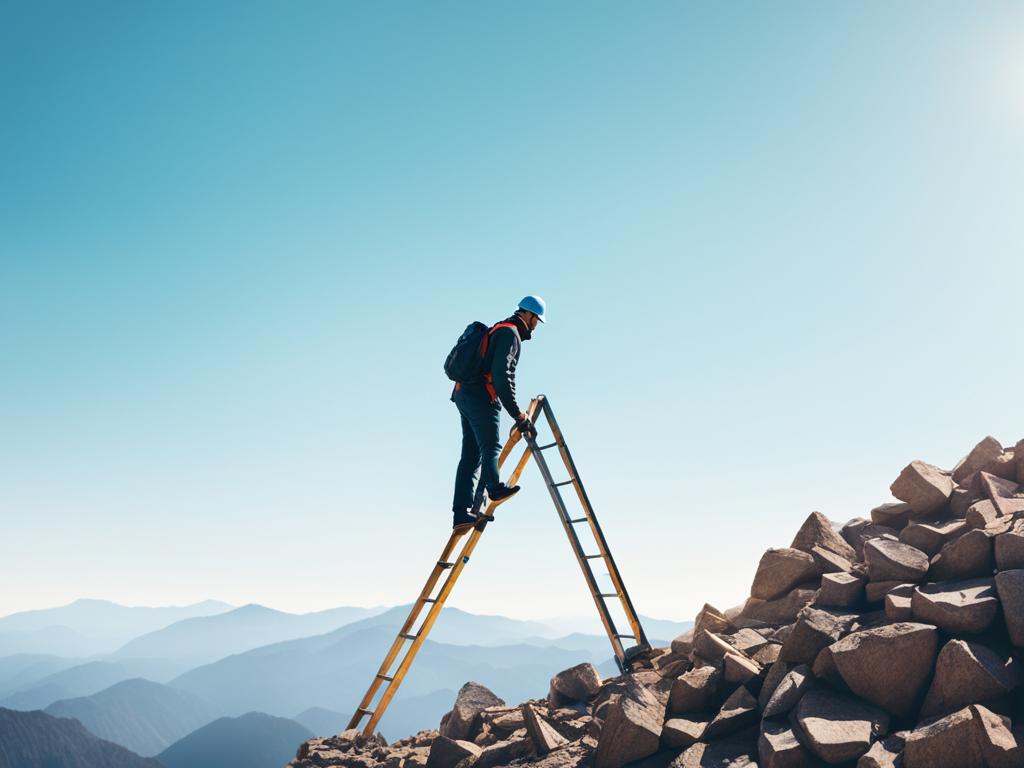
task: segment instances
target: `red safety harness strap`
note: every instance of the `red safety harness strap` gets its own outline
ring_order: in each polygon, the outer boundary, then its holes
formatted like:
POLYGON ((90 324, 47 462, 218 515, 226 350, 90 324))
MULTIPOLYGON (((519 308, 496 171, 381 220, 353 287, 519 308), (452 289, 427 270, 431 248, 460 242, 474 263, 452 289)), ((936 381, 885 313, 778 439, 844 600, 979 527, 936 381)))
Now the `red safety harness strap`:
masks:
MULTIPOLYGON (((497 330, 503 327, 516 328, 515 323, 504 322, 497 324, 491 328, 485 336, 481 343, 481 359, 485 358, 488 346, 490 336, 497 330)), ((488 371, 483 375, 486 390, 492 402, 497 400, 497 394, 493 384, 493 377, 492 373, 488 371)))

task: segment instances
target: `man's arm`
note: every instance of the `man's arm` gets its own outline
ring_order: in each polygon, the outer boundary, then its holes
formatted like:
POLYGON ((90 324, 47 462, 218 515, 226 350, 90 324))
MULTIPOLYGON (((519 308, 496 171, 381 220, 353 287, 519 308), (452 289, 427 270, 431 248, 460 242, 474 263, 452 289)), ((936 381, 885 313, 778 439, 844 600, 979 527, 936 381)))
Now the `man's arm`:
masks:
POLYGON ((492 383, 499 400, 505 409, 514 420, 519 418, 521 411, 516 400, 515 373, 520 351, 520 343, 517 332, 510 328, 501 328, 492 335, 493 348, 491 366, 492 383))

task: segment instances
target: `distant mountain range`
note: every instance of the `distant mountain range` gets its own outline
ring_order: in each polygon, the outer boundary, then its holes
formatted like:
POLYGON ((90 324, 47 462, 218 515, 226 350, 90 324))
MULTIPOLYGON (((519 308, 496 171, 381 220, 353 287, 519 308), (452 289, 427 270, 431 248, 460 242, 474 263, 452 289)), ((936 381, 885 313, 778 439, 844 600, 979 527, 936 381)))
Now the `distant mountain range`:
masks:
MULTIPOLYGON (((256 709, 283 717, 316 706, 340 712, 351 712, 365 691, 387 647, 392 641, 405 609, 395 609, 388 620, 381 622, 379 617, 355 623, 324 635, 267 646, 189 671, 169 684, 174 687, 189 691, 211 701, 229 715, 256 709)), ((522 644, 502 646, 454 645, 427 640, 380 728, 396 736, 436 724, 435 711, 412 713, 409 720, 398 724, 396 714, 402 711, 401 702, 443 691, 454 691, 471 678, 485 684, 498 695, 516 701, 546 694, 552 673, 582 661, 595 660, 590 651, 522 644)), ((465 633, 464 640, 487 637, 490 617, 480 617, 478 630, 471 614, 463 614, 457 618, 465 633)), ((445 698, 446 709, 451 707, 452 698, 445 698)))
POLYGON ((114 651, 132 639, 187 618, 213 615, 230 610, 233 606, 212 600, 181 607, 129 607, 103 600, 81 599, 65 606, 16 613, 0 618, 0 656, 24 653, 40 653, 67 656, 91 656, 114 651))
POLYGON ((383 613, 385 608, 372 609, 352 607, 344 607, 304 614, 292 614, 252 604, 216 615, 186 619, 132 640, 115 652, 111 659, 138 658, 156 658, 169 659, 193 666, 209 663, 233 654, 241 653, 263 645, 325 633, 355 621, 383 613))
POLYGON ((122 745, 143 756, 155 755, 221 714, 215 707, 194 694, 142 679, 134 679, 121 682, 92 696, 58 701, 46 708, 46 713, 54 716, 75 718, 96 736, 122 745))
POLYGON ((76 720, 54 717, 41 711, 21 712, 0 708, 0 768, 162 768, 158 760, 141 757, 121 746, 98 738, 87 730, 76 720))
MULTIPOLYGON (((295 746, 311 734, 327 735, 342 731, 410 608, 374 609, 347 607, 296 615, 253 604, 237 608, 210 601, 182 609, 130 609, 101 601, 79 601, 60 609, 19 614, 0 619, 0 626, 15 626, 7 635, 40 631, 32 627, 53 620, 72 621, 71 632, 88 631, 108 639, 133 627, 172 620, 127 639, 106 656, 70 657, 42 653, 0 656, 0 706, 18 710, 45 709, 47 714, 76 717, 92 734, 146 756, 169 755, 172 760, 194 760, 201 753, 228 755, 218 740, 267 718, 267 734, 282 734, 282 743, 294 738, 281 765, 293 756, 295 746), (119 617, 120 625, 98 633, 90 621, 102 622, 104 616, 119 617), (180 617, 180 611, 213 611, 200 615, 180 617)), ((455 700, 455 691, 468 680, 477 680, 510 702, 545 695, 552 673, 583 661, 594 662, 605 677, 617 673, 608 643, 597 617, 527 621, 498 616, 480 616, 446 607, 380 726, 392 740, 436 725, 455 700)), ((651 643, 663 645, 689 628, 690 624, 642 618, 651 643)))
POLYGON ((280 768, 294 758, 300 744, 316 734, 293 720, 269 716, 258 712, 251 712, 236 718, 221 718, 198 729, 159 754, 158 758, 165 768, 280 768))
POLYGON ((22 673, 23 685, 15 692, 0 699, 0 706, 21 710, 44 709, 57 700, 91 695, 124 680, 141 677, 157 682, 165 682, 179 675, 189 667, 178 662, 155 659, 126 659, 119 662, 93 661, 81 663, 29 682, 24 680, 26 674, 22 673))

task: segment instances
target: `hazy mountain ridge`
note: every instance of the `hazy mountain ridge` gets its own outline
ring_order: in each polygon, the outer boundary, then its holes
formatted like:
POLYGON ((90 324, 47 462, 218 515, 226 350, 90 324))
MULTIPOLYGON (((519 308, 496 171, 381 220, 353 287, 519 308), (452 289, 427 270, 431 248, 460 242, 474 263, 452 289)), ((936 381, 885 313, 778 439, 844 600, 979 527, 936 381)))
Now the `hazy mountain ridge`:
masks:
POLYGON ((216 615, 185 619, 131 640, 112 654, 113 659, 137 657, 171 659, 197 666, 268 644, 325 633, 364 618, 368 618, 385 612, 385 608, 340 607, 322 611, 298 614, 279 611, 256 604, 251 604, 216 615))
POLYGON ((78 721, 66 718, 57 718, 40 711, 21 712, 0 708, 0 768, 163 768, 157 760, 138 756, 122 746, 101 739, 92 734, 78 721))
POLYGON ((313 735, 312 731, 291 719, 270 716, 261 712, 250 712, 236 718, 220 718, 197 729, 160 753, 158 758, 165 768, 279 768, 292 759, 299 744, 313 735))
POLYGON ((214 706, 193 694, 141 679, 120 682, 92 696, 57 701, 44 711, 54 716, 75 718, 96 736, 122 745, 143 756, 155 755, 181 738, 216 718, 220 713, 214 706))
POLYGON ((182 619, 198 616, 206 616, 230 610, 233 606, 214 600, 206 600, 192 605, 163 607, 139 607, 125 606, 105 600, 81 599, 63 606, 18 612, 0 618, 0 656, 22 653, 52 653, 69 656, 92 656, 113 651, 135 637, 162 628, 182 619))
POLYGON ((21 710, 42 709, 59 700, 93 695, 122 681, 142 677, 162 684, 187 671, 187 667, 176 662, 157 659, 126 659, 119 662, 89 661, 59 671, 34 681, 0 700, 0 706, 21 710))

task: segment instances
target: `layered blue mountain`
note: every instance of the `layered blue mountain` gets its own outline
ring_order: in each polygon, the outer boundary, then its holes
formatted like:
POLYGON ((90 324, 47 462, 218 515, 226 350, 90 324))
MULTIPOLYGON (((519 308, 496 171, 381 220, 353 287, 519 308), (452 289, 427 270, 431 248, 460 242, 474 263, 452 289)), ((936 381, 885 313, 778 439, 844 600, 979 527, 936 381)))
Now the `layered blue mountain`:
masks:
MULTIPOLYGON (((313 706, 350 713, 358 703, 408 610, 401 608, 323 635, 266 646, 191 670, 170 683, 174 687, 192 692, 214 703, 230 716, 254 709, 285 717, 313 706)), ((530 645, 469 645, 475 638, 492 639, 495 628, 506 632, 508 619, 495 622, 492 617, 478 617, 452 610, 438 626, 437 636, 456 633, 465 645, 456 645, 426 640, 380 728, 394 738, 422 728, 436 726, 440 714, 451 706, 454 691, 469 679, 479 681, 504 698, 515 702, 546 694, 551 673, 593 657, 586 650, 530 645), (424 696, 438 707, 423 707, 424 696)), ((528 625, 523 632, 536 629, 528 625)))
POLYGON ((19 712, 0 708, 0 768, 162 768, 156 759, 142 757, 121 746, 98 738, 87 730, 76 720, 54 717, 41 711, 19 712))
POLYGON ((341 607, 323 611, 301 614, 286 613, 255 604, 251 604, 216 615, 186 619, 129 641, 112 655, 112 659, 141 658, 162 658, 193 666, 209 663, 230 655, 244 652, 260 646, 292 639, 322 634, 359 620, 384 613, 384 608, 371 609, 352 607, 341 607))
MULTIPOLYGON (((141 677, 158 682, 166 682, 187 670, 188 666, 177 662, 158 659, 126 659, 118 662, 94 661, 77 664, 29 682, 24 681, 14 692, 0 698, 0 706, 20 710, 44 709, 57 700, 91 695, 124 680, 141 677)), ((24 671, 20 677, 26 678, 24 671)))
POLYGON ((43 654, 15 654, 8 656, 0 657, 0 701, 13 692, 22 690, 55 673, 81 664, 83 660, 73 657, 65 657, 43 654))
POLYGON ((92 733, 101 738, 121 745, 143 756, 155 755, 188 734, 212 721, 221 714, 212 704, 191 693, 142 679, 124 681, 91 696, 57 701, 45 709, 46 713, 58 717, 71 717, 77 719, 92 733))
POLYGON ((0 656, 24 653, 44 653, 65 656, 90 656, 111 652, 134 638, 184 619, 221 613, 233 607, 213 599, 182 607, 129 607, 102 600, 82 599, 61 607, 20 612, 0 618, 0 656))
POLYGON ((271 716, 258 712, 251 712, 235 718, 220 718, 200 728, 177 742, 159 754, 158 759, 165 768, 280 768, 294 758, 299 745, 316 734, 293 720, 271 716))

